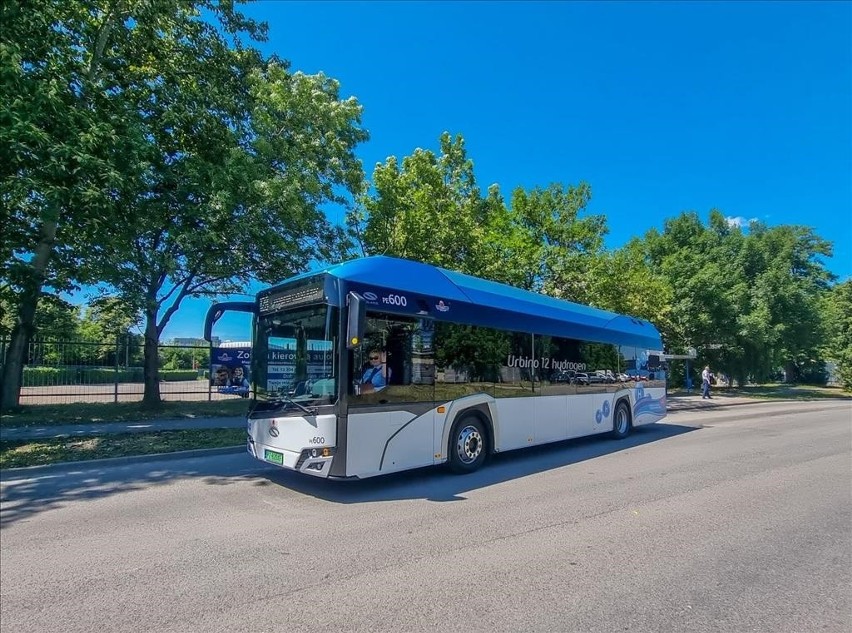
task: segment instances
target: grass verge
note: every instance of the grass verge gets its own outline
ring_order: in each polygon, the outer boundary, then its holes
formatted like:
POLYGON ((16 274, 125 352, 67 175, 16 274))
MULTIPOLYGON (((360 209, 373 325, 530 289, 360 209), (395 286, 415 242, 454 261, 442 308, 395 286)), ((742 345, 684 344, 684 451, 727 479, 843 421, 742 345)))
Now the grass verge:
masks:
POLYGON ((95 459, 166 453, 187 450, 229 447, 244 444, 246 435, 244 428, 234 429, 179 430, 126 434, 10 441, 0 441, 0 469, 53 464, 64 462, 77 462, 95 459))
MULTIPOLYGON (((852 399, 852 393, 844 391, 837 387, 824 387, 808 385, 754 385, 743 387, 713 387, 711 391, 713 396, 730 397, 744 397, 762 399, 807 400, 830 399, 852 399)), ((668 393, 669 397, 701 396, 701 385, 689 392, 683 389, 669 389, 668 393)))
POLYGON ((141 402, 115 403, 77 403, 50 405, 27 405, 11 412, 4 412, 0 418, 0 428, 15 428, 31 426, 52 426, 66 424, 89 424, 103 422, 130 422, 163 419, 189 419, 205 417, 223 417, 244 416, 247 412, 249 400, 238 398, 232 400, 206 401, 164 402, 156 409, 143 408, 141 402))
POLYGON ((852 394, 836 387, 825 387, 809 385, 755 385, 728 389, 724 388, 714 389, 713 392, 735 396, 774 399, 812 400, 817 399, 852 398, 852 394))

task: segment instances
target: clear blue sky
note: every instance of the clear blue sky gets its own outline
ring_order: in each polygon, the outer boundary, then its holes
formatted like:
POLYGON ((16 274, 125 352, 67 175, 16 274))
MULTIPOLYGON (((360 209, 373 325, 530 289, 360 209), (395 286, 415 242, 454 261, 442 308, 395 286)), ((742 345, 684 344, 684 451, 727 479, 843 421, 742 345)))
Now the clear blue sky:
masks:
MULTIPOLYGON (((846 2, 391 2, 259 2, 245 6, 247 15, 269 22, 269 40, 262 48, 291 61, 293 70, 325 74, 340 80, 342 97, 355 96, 364 107, 363 123, 372 138, 358 149, 369 179, 375 164, 394 154, 401 158, 419 147, 438 151, 438 136, 444 131, 463 135, 481 189, 497 182, 507 199, 514 188, 588 181, 594 194, 588 212, 606 214, 610 231, 606 246, 614 248, 685 210, 696 210, 705 221, 710 208, 718 208, 729 218, 759 219, 769 224, 806 224, 834 243, 835 253, 826 266, 842 279, 852 276, 852 3, 846 2)), ((192 301, 176 314, 163 337, 200 336, 208 301, 192 301)), ((213 332, 226 339, 243 339, 249 335, 246 320, 223 321, 213 332)))

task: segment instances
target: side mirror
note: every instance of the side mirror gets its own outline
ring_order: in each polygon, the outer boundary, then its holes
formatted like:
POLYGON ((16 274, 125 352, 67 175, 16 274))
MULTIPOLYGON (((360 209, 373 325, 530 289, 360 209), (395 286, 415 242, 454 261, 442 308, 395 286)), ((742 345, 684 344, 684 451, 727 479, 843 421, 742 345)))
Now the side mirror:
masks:
POLYGON ((354 292, 349 292, 347 299, 348 308, 347 341, 347 349, 354 349, 360 346, 362 342, 366 323, 366 302, 362 296, 354 292))
POLYGON ((205 319, 204 330, 204 339, 209 342, 211 341, 212 327, 227 311, 236 311, 257 314, 257 308, 254 302, 226 302, 222 303, 216 303, 209 308, 205 319))

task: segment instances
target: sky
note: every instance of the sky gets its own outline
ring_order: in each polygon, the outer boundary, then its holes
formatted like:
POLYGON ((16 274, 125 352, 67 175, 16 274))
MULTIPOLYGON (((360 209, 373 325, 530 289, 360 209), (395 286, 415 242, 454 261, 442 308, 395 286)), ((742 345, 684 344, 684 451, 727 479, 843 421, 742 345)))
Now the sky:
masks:
MULTIPOLYGON (((507 201, 515 188, 587 182, 593 191, 587 213, 606 215, 609 231, 605 246, 616 248, 686 210, 696 211, 704 221, 714 207, 739 224, 756 218, 769 225, 804 224, 834 243, 834 256, 826 261, 827 268, 842 280, 852 276, 852 2, 322 2, 261 2, 245 5, 245 14, 269 23, 269 40, 260 48, 290 61, 294 72, 323 73, 340 81, 341 97, 354 96, 364 107, 362 123, 371 136, 357 151, 369 180, 376 164, 393 155, 401 159, 420 147, 438 153, 441 132, 462 135, 481 190, 496 182, 507 201)), ((178 310, 162 338, 201 336, 208 300, 192 300, 178 310)), ((213 330, 221 339, 246 340, 250 332, 246 317, 225 317, 213 330)), ((343 211, 330 211, 332 221, 342 221, 343 211)))

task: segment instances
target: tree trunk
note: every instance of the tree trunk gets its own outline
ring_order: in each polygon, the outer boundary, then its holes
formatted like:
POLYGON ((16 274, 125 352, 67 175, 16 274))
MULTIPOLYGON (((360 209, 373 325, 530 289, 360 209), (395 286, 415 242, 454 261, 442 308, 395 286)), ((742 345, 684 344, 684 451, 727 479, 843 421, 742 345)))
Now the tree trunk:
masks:
POLYGON ((35 250, 26 286, 19 305, 16 323, 11 334, 11 339, 4 364, 0 389, 0 411, 19 407, 23 373, 29 343, 35 328, 34 323, 38 302, 44 282, 48 262, 52 251, 57 229, 57 220, 45 220, 42 227, 40 240, 35 250))
MULTIPOLYGON (((25 325, 19 322, 14 328, 11 334, 11 340, 7 350, 2 375, 2 388, 0 388, 0 410, 10 410, 18 407, 22 383, 23 369, 25 362, 28 345, 32 332, 32 328, 28 331, 25 325)), ((27 303, 34 303, 32 300, 27 303)))
POLYGON ((144 378, 144 385, 143 406, 149 408, 156 408, 160 406, 161 400, 159 385, 158 367, 159 363, 158 352, 159 336, 156 321, 156 312, 147 311, 144 345, 144 360, 143 364, 144 378))

